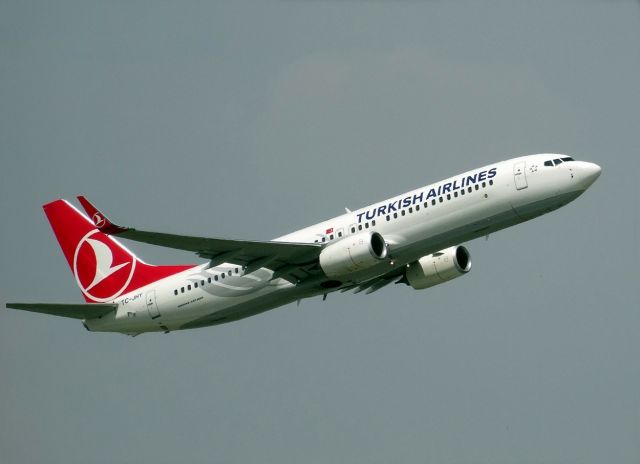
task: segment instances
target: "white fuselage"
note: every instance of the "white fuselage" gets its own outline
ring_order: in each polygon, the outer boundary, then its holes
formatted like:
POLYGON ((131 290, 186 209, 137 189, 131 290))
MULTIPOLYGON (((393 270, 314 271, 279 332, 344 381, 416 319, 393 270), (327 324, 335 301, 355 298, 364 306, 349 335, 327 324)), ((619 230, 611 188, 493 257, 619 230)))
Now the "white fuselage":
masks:
POLYGON ((363 271, 351 273, 336 288, 323 288, 310 284, 297 285, 281 278, 273 278, 273 271, 265 267, 245 275, 241 266, 224 264, 211 268, 206 263, 116 298, 117 312, 84 322, 91 331, 105 331, 135 334, 150 331, 167 331, 207 326, 244 318, 304 298, 327 293, 371 279, 413 262, 426 255, 528 220, 563 206, 579 196, 595 181, 601 169, 592 163, 572 161, 549 166, 545 164, 564 155, 543 154, 526 156, 492 164, 336 217, 280 237, 276 241, 303 243, 332 243, 363 231, 374 231, 381 234, 388 246, 389 258, 363 271))

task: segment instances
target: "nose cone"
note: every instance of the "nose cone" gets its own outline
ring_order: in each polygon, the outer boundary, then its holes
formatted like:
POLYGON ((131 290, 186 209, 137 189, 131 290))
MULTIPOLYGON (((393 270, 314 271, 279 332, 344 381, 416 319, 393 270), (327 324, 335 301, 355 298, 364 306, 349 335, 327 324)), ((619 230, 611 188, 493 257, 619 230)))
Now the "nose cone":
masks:
POLYGON ((580 176, 584 189, 586 189, 592 185, 601 174, 601 167, 594 163, 583 162, 580 169, 580 176))

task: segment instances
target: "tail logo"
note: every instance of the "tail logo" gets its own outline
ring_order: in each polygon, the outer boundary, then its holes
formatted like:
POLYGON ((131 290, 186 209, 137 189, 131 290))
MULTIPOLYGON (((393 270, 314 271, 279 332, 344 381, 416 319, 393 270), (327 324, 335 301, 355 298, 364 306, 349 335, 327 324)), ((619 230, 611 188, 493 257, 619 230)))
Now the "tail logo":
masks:
MULTIPOLYGON (((82 292, 89 298, 97 302, 105 302, 113 300, 125 290, 131 281, 135 270, 136 260, 122 250, 105 236, 94 229, 85 235, 78 244, 74 253, 73 270, 78 284, 82 292)), ((93 218, 96 225, 102 218, 96 214, 93 218)))

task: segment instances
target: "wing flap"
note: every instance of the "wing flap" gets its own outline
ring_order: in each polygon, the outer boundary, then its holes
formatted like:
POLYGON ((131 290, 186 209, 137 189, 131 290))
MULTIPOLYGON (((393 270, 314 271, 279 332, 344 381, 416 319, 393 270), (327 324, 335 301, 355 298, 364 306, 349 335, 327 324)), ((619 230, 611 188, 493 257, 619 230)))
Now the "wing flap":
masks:
POLYGON ((379 290, 392 283, 400 283, 404 277, 403 268, 396 268, 386 274, 374 278, 365 282, 344 288, 342 292, 353 290, 355 294, 365 291, 365 294, 370 294, 379 290))
POLYGON ((92 319, 106 314, 117 309, 118 304, 62 304, 40 303, 7 303, 6 306, 8 308, 35 312, 64 317, 79 319, 92 319))

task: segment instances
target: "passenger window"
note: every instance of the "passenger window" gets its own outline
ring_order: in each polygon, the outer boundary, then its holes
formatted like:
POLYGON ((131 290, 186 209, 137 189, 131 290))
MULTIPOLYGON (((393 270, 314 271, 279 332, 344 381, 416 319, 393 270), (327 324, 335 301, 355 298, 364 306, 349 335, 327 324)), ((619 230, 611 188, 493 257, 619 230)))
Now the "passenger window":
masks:
POLYGON ((181 293, 184 293, 185 292, 185 288, 183 287, 181 287, 181 293))
POLYGON ((398 218, 398 215, 396 211, 393 216, 395 220, 396 219, 398 218))
POLYGON ((208 277, 207 281, 209 282, 207 283, 211 283, 212 280, 211 277, 208 277))
POLYGON ((176 290, 178 289, 174 290, 174 295, 178 295, 178 290, 176 290))
POLYGON ((486 188, 486 182, 483 182, 482 184, 482 188, 486 188))
POLYGON ((332 234, 330 234, 329 239, 332 240, 334 239, 334 235, 332 234))
POLYGON ((476 191, 479 190, 479 185, 477 184, 476 183, 475 188, 476 191))
POLYGON ((351 233, 355 233, 355 229, 356 231, 355 227, 352 227, 351 229, 351 233))
POLYGON ((493 179, 489 180, 489 184, 491 187, 494 183, 494 182, 493 179))
POLYGON ((420 205, 417 205, 415 206, 416 212, 420 210, 420 205))
POLYGON ((238 274, 239 274, 239 268, 236 267, 235 269, 235 273, 238 274))
POLYGON ((342 232, 338 232, 338 237, 342 237, 343 233, 342 235, 342 232))
POLYGON ((458 196, 458 191, 455 191, 454 193, 454 197, 457 198, 458 196))
POLYGON ((465 195, 465 189, 463 188, 460 192, 461 195, 465 195))
POLYGON ((472 188, 470 185, 468 188, 468 193, 472 193, 472 188))
POLYGON ((190 292, 191 288, 191 285, 188 285, 187 287, 187 291, 188 289, 190 292))
POLYGON ((428 202, 425 202, 423 206, 425 207, 423 208, 427 208, 428 206, 428 202))
POLYGON ((325 242, 326 241, 326 237, 322 237, 322 242, 325 242))
POLYGON ((203 279, 201 282, 201 286, 204 286, 205 285, 205 281, 203 279))
POLYGON ((375 226, 376 225, 376 221, 374 219, 372 222, 372 226, 375 226))
POLYGON ((444 200, 443 197, 439 197, 439 202, 442 203, 443 203, 444 200))
POLYGON ((435 206, 436 204, 436 199, 432 199, 432 206, 435 206))
POLYGON ((194 284, 194 288, 198 288, 198 282, 195 282, 194 284))
POLYGON ((358 230, 361 231, 362 229, 362 224, 359 224, 358 226, 358 230))
POLYGON ((387 222, 390 221, 390 215, 388 215, 387 214, 386 219, 387 222))
POLYGON ((447 200, 451 200, 451 194, 447 194, 447 200))
POLYGON ((218 275, 215 275, 214 278, 215 281, 218 281, 218 275))
POLYGON ((367 223, 369 222, 365 223, 365 228, 369 228, 369 223, 367 223))
POLYGON ((401 213, 402 216, 405 216, 406 215, 406 211, 404 210, 402 210, 401 213))

